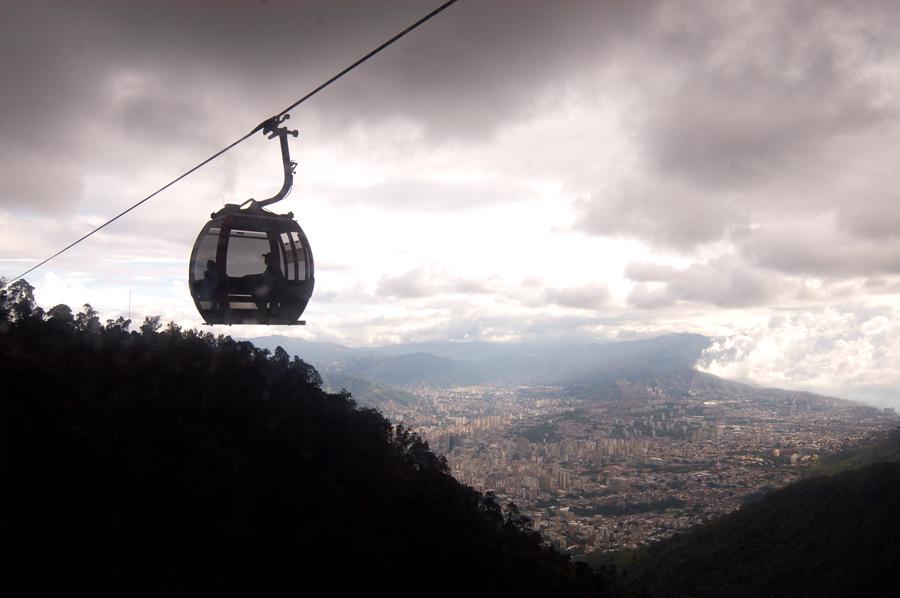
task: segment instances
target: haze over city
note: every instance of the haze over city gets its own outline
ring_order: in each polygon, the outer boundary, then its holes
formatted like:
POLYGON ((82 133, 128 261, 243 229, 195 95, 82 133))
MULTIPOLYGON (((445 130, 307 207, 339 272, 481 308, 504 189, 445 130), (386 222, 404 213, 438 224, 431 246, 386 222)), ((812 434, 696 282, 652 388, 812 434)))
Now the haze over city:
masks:
MULTIPOLYGON (((358 347, 420 341, 612 341, 689 331, 716 338, 699 365, 725 378, 900 406, 900 239, 896 176, 899 7, 891 3, 521 2, 465 0, 299 109, 290 124, 301 130, 291 149, 299 164, 294 192, 277 211, 293 211, 309 237, 316 260, 316 290, 304 316, 309 325, 284 331, 288 335, 358 347)), ((242 134, 432 8, 424 2, 271 2, 226 3, 10 2, 0 6, 0 273, 12 278, 242 134)), ((268 196, 281 185, 277 147, 259 135, 30 276, 41 305, 90 303, 106 317, 158 315, 186 326, 201 325, 185 281, 190 248, 202 224, 224 203, 268 196)), ((257 336, 254 328, 221 329, 235 336, 257 336)))

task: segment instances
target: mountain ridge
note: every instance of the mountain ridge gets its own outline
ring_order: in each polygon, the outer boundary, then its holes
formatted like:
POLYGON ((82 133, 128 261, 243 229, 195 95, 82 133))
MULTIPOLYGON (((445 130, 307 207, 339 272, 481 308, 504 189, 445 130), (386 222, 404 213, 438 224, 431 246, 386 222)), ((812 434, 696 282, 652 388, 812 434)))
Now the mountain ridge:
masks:
POLYGON ((516 343, 458 342, 402 344, 383 347, 355 348, 276 335, 244 339, 273 351, 278 345, 326 372, 333 370, 387 384, 404 386, 452 384, 459 385, 486 383, 564 383, 588 375, 600 366, 613 371, 620 371, 627 365, 642 371, 666 369, 693 365, 709 342, 707 337, 691 334, 670 334, 648 339, 601 343, 516 343))
POLYGON ((360 349, 273 335, 249 340, 271 350, 279 346, 313 364, 325 377, 343 375, 379 385, 381 397, 370 396, 362 386, 356 399, 373 407, 394 391, 398 396, 398 403, 405 404, 403 392, 447 386, 467 386, 481 384, 523 385, 532 384, 559 386, 572 396, 612 396, 621 380, 639 383, 660 383, 665 378, 673 396, 677 396, 676 390, 689 391, 684 379, 691 378, 697 384, 760 400, 790 397, 835 405, 840 402, 846 406, 852 404, 844 399, 800 391, 761 387, 728 380, 693 368, 711 339, 697 334, 668 334, 647 339, 600 343, 523 343, 453 342, 404 344, 360 349))

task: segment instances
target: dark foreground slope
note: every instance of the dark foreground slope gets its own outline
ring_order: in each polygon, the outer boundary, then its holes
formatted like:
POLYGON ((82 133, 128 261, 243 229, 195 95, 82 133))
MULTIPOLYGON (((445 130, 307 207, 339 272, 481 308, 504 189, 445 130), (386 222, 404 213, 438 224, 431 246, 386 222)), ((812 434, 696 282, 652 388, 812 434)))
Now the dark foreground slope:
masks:
POLYGON ((864 466, 873 463, 896 462, 900 461, 900 428, 896 428, 874 441, 852 450, 834 455, 829 455, 817 461, 811 469, 811 473, 817 475, 832 475, 864 466))
POLYGON ((446 467, 416 436, 394 428, 375 411, 357 409, 348 396, 323 393, 316 370, 278 350, 272 357, 248 344, 172 327, 157 333, 148 322, 140 333, 127 331, 121 321, 102 326, 88 311, 73 319, 67 309, 55 308, 47 315, 27 309, 0 317, 0 596, 99 595, 244 595, 249 596, 420 595, 606 595, 603 579, 546 547, 517 514, 505 514, 490 500, 453 480, 446 467))
POLYGON ((712 523, 695 529, 683 536, 649 546, 621 560, 619 566, 624 569, 623 582, 633 590, 645 589, 653 596, 896 596, 900 583, 900 463, 877 463, 833 476, 821 476, 795 483, 712 523))

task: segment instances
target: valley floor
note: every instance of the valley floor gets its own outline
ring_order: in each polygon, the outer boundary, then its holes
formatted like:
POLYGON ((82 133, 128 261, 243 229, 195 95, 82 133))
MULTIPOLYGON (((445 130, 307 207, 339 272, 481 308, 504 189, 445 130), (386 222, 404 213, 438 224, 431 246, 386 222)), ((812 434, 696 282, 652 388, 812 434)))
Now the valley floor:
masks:
POLYGON ((482 492, 493 492, 502 504, 514 501, 548 540, 576 556, 594 551, 632 548, 669 536, 736 509, 766 491, 793 482, 821 456, 845 450, 897 424, 895 415, 868 408, 801 400, 792 395, 767 401, 727 395, 674 398, 653 392, 652 388, 640 389, 614 401, 587 401, 566 396, 562 389, 547 387, 469 387, 419 392, 422 401, 391 416, 421 433, 434 450, 446 456, 456 478, 482 492))

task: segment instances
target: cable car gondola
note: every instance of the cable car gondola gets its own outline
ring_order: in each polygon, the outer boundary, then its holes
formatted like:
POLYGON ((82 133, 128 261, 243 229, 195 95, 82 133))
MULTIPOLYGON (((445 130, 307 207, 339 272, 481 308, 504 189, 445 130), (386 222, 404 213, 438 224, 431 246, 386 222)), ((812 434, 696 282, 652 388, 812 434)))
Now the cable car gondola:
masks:
POLYGON ((299 134, 280 125, 289 115, 264 122, 262 129, 269 139, 279 138, 284 170, 284 185, 274 197, 261 201, 251 199, 241 205, 229 204, 211 215, 211 220, 203 226, 193 247, 189 267, 189 287, 197 309, 207 324, 296 325, 306 324, 300 318, 311 296, 314 285, 314 269, 313 258, 307 238, 292 214, 275 214, 263 208, 285 198, 292 186, 295 163, 290 160, 287 136, 299 134))

